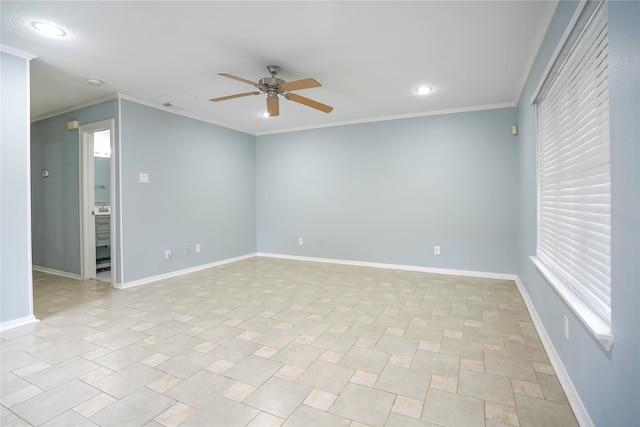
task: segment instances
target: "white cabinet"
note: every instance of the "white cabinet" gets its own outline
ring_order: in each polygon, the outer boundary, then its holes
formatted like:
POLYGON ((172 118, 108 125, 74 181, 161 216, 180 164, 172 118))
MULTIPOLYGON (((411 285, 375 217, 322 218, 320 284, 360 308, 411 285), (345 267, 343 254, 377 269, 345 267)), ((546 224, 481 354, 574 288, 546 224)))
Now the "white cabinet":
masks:
POLYGON ((95 232, 96 254, 96 269, 99 270, 107 268, 110 268, 110 214, 96 214, 95 219, 95 232))

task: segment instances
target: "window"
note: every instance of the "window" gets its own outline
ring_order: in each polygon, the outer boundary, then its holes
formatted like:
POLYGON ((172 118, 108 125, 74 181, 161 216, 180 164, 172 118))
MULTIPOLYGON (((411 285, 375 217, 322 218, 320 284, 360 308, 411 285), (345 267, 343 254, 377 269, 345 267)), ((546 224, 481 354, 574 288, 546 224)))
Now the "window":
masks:
POLYGON ((610 219, 611 215, 610 182, 608 60, 607 3, 594 1, 586 4, 535 100, 537 107, 538 181, 538 249, 534 262, 542 273, 608 350, 611 343, 610 219))

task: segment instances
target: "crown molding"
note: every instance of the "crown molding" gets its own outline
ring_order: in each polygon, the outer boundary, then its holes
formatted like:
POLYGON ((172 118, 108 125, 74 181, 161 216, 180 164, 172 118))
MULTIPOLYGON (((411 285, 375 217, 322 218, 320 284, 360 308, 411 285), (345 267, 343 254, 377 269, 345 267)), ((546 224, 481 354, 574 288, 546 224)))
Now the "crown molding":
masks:
POLYGON ((3 52, 17 56, 27 60, 31 60, 38 57, 37 55, 28 52, 17 48, 3 44, 0 44, 0 50, 3 52))
POLYGON ((284 133, 333 127, 367 123, 415 118, 440 115, 489 110, 515 107, 517 104, 513 102, 504 103, 483 105, 459 108, 423 112, 390 116, 385 116, 347 121, 330 123, 285 129, 263 132, 258 132, 254 135, 259 136, 284 133))

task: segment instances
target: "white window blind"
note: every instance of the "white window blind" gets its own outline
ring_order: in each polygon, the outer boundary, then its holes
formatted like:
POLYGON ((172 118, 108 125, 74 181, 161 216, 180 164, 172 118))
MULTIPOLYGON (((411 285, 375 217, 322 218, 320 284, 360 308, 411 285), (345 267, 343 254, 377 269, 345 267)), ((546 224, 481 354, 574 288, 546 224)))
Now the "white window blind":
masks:
POLYGON ((545 92, 536 99, 537 105, 539 210, 538 215, 539 227, 537 256, 542 263, 608 324, 611 325, 610 236, 611 219, 609 126, 607 3, 602 1, 584 23, 584 27, 568 54, 552 77, 551 83, 543 85, 545 92))

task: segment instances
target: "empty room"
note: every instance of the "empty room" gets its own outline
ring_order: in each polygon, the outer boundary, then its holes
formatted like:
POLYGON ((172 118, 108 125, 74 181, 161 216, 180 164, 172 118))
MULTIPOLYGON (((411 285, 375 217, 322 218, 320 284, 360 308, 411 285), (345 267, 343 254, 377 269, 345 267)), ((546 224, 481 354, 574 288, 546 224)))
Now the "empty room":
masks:
POLYGON ((73 2, 2 1, 0 42, 1 99, 0 204, 0 426, 251 426, 417 427, 422 426, 640 426, 640 27, 640 1, 165 1, 73 2))

